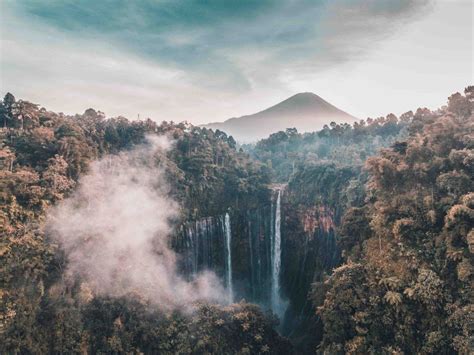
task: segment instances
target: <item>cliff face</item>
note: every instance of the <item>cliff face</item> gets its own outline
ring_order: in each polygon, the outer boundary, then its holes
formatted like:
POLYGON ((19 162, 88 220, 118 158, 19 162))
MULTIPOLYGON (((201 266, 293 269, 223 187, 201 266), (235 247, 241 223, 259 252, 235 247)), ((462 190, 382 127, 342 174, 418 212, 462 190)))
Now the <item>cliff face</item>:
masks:
POLYGON ((248 210, 244 209, 240 210, 234 209, 216 216, 206 217, 193 221, 186 222, 180 227, 172 240, 172 245, 179 255, 179 263, 181 272, 189 279, 193 279, 197 273, 205 271, 215 272, 221 279, 223 284, 227 284, 228 273, 226 269, 230 266, 232 285, 233 300, 237 302, 243 299, 270 308, 271 277, 273 230, 272 222, 274 221, 275 209, 274 205, 270 201, 259 208, 248 210), (225 213, 229 215, 229 230, 230 263, 226 264, 228 254, 226 242, 227 232, 225 222, 225 213))
POLYGON ((207 194, 206 190, 196 190, 195 195, 183 194, 184 201, 193 201, 189 209, 192 213, 183 214, 183 219, 172 241, 173 248, 178 251, 180 271, 191 281, 198 273, 208 270, 215 272, 232 296, 233 303, 243 300, 257 304, 280 316, 280 333, 291 338, 301 352, 306 353, 315 348, 321 339, 322 324, 310 299, 313 284, 320 282, 340 263, 340 254, 336 244, 336 230, 345 209, 354 202, 354 181, 360 174, 359 168, 340 167, 333 164, 306 165, 293 174, 288 184, 260 184, 251 189, 235 189, 234 194, 228 194, 228 184, 217 184, 223 191, 213 200, 212 209, 198 203, 204 201, 207 194), (229 225, 225 224, 226 213, 229 217, 229 225), (278 206, 280 219, 278 224, 277 212, 278 206), (277 238, 282 244, 277 248, 277 238), (281 234, 276 232, 279 224, 281 234), (281 258, 276 258, 279 249, 281 258), (282 200, 278 205, 278 194, 282 200), (228 247, 226 238, 230 238, 228 247))
POLYGON ((285 238, 282 281, 283 293, 288 297, 288 308, 283 321, 282 333, 291 338, 302 352, 310 352, 320 341, 318 334, 322 333, 322 325, 315 315, 315 310, 310 301, 309 296, 314 282, 322 280, 324 275, 328 273, 339 264, 340 256, 336 243, 335 231, 340 218, 340 213, 331 207, 324 205, 316 205, 308 207, 303 205, 295 205, 290 202, 293 196, 289 195, 285 207, 285 220, 283 232, 285 238))
POLYGON ((334 216, 334 211, 330 208, 326 206, 322 205, 320 206, 316 206, 312 208, 300 211, 299 219, 302 220, 304 232, 310 234, 314 234, 317 229, 327 234, 335 229, 334 216))
MULTIPOLYGON (((310 200, 303 199, 301 185, 293 183, 289 188, 281 191, 281 271, 279 275, 279 295, 281 299, 281 309, 273 309, 272 298, 272 286, 275 281, 272 275, 275 257, 277 201, 277 190, 270 194, 268 201, 258 208, 249 210, 234 209, 229 211, 231 235, 231 268, 233 301, 238 302, 243 299, 260 305, 278 314, 283 308, 280 321, 280 331, 298 343, 301 351, 305 352, 314 347, 320 340, 316 334, 322 334, 321 329, 315 329, 321 324, 315 315, 315 310, 309 299, 313 283, 319 281, 340 263, 340 254, 336 244, 336 232, 344 207, 337 204, 329 205, 322 196, 315 196, 310 200)), ((226 249, 226 227, 224 221, 225 209, 220 215, 187 222, 182 225, 174 239, 174 247, 179 252, 182 270, 191 280, 196 273, 206 270, 214 271, 222 280, 223 284, 227 282, 226 249)))
POLYGON ((348 189, 352 188, 354 181, 359 175, 359 170, 345 167, 338 167, 330 164, 309 166, 293 175, 289 182, 284 194, 283 210, 284 220, 282 227, 282 233, 284 242, 282 268, 282 293, 288 298, 288 307, 283 322, 282 333, 291 338, 300 353, 312 353, 321 340, 323 332, 323 326, 310 299, 316 285, 323 281, 341 261, 340 251, 336 243, 337 231, 346 208, 357 200, 348 199, 348 189))

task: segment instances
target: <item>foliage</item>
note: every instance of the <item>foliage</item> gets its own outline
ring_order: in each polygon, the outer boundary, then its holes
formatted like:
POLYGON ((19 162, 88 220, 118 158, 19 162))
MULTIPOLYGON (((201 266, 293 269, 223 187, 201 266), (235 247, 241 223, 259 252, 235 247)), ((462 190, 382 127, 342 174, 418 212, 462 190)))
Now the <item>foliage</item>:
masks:
MULTIPOLYGON (((293 129, 276 133, 252 147, 243 147, 248 153, 237 151, 234 139, 223 132, 170 122, 130 121, 122 117, 107 119, 102 112, 89 109, 83 115, 68 116, 51 112, 8 94, 0 104, 0 219, 1 223, 0 258, 0 352, 10 353, 292 353, 291 344, 275 332, 275 319, 253 305, 242 303, 227 307, 205 304, 197 305, 194 313, 168 313, 156 310, 140 299, 111 299, 95 295, 83 281, 65 277, 66 260, 44 229, 44 219, 49 208, 73 192, 80 176, 86 173, 90 162, 107 154, 115 154, 144 142, 149 135, 167 135, 174 143, 167 154, 157 156, 152 165, 165 169, 172 197, 180 203, 181 213, 177 224, 207 216, 216 216, 229 208, 242 216, 267 206, 271 197, 270 182, 288 182, 282 193, 282 291, 288 296, 289 306, 283 330, 292 335, 300 350, 330 354, 345 353, 457 353, 466 354, 472 351, 474 255, 474 89, 471 85, 464 92, 451 95, 446 107, 433 112, 425 108, 397 117, 391 114, 383 118, 358 122, 352 126, 332 124, 319 132, 302 134, 293 129)), ((242 269, 250 262, 244 255, 234 263, 242 269)), ((249 243, 246 236, 234 242, 240 247, 249 243)), ((237 233, 244 235, 244 222, 237 233)))
POLYGON ((392 114, 374 119, 360 120, 352 125, 331 123, 330 126, 325 125, 321 131, 309 133, 298 133, 296 129, 289 129, 272 134, 266 139, 261 140, 254 146, 248 145, 244 147, 254 158, 267 163, 273 170, 275 180, 281 182, 287 182, 291 175, 311 164, 336 164, 340 166, 362 166, 368 157, 376 154, 379 149, 388 146, 406 135, 406 128, 413 116, 411 111, 404 114, 399 118, 392 114))
POLYGON ((474 156, 474 118, 471 114, 473 103, 469 98, 471 88, 466 89, 466 96, 457 94, 450 96, 447 110, 434 112, 418 110, 409 129, 410 135, 405 142, 384 150, 377 156, 369 158, 366 165, 369 174, 366 202, 364 206, 346 211, 340 230, 340 239, 346 262, 335 271, 325 283, 329 289, 323 302, 317 301, 318 311, 324 323, 324 336, 319 350, 324 353, 469 353, 472 349, 472 310, 474 297, 472 285, 474 278, 474 256, 472 252, 472 237, 474 221, 474 185, 472 160, 474 156))
POLYGON ((148 135, 167 135, 173 142, 173 147, 166 155, 157 157, 156 165, 165 169, 171 188, 170 194, 182 205, 181 220, 219 214, 228 208, 243 209, 257 206, 268 197, 269 174, 263 165, 250 161, 246 154, 235 150, 235 141, 224 133, 194 127, 185 123, 177 124, 165 122, 159 125, 150 120, 132 122, 122 117, 107 119, 103 113, 88 108, 83 115, 68 116, 54 113, 22 100, 18 101, 9 93, 0 104, 1 138, 0 171, 0 214, 2 233, 0 244, 1 265, 0 274, 1 287, 0 326, 1 341, 0 352, 5 353, 186 353, 220 353, 229 351, 235 353, 289 353, 289 344, 274 331, 274 319, 261 313, 257 307, 245 304, 224 308, 217 306, 201 305, 195 314, 163 314, 138 301, 105 299, 95 296, 81 280, 69 280, 64 274, 66 263, 60 251, 49 239, 43 228, 45 216, 50 207, 73 192, 79 177, 87 172, 90 162, 107 154, 114 154, 144 142, 148 135))

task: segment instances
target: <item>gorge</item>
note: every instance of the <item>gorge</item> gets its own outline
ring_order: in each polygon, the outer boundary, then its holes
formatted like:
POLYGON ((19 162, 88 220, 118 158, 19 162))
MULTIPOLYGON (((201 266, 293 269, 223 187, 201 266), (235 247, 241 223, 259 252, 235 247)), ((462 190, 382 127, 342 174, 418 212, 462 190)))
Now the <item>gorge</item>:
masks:
POLYGON ((317 132, 300 134, 295 128, 277 132, 255 144, 238 147, 234 139, 221 131, 174 123, 105 118, 102 113, 89 109, 82 115, 64 116, 7 95, 3 102, 0 166, 2 238, 0 248, 2 266, 1 351, 5 353, 270 353, 275 354, 318 353, 465 353, 469 347, 469 315, 472 309, 473 190, 472 179, 472 107, 474 87, 468 87, 464 95, 452 94, 446 107, 434 112, 426 109, 345 125, 329 125, 317 132), (51 228, 50 221, 60 209, 61 228, 51 228), (161 150, 149 150, 152 141, 163 143, 161 150))
POLYGON ((145 355, 474 355, 474 167, 473 0, 48 0, 0 0, 0 354, 145 355))
POLYGON ((238 302, 243 300, 257 304, 275 314, 279 319, 281 333, 290 336, 297 334, 309 320, 312 309, 308 299, 312 284, 315 280, 313 275, 324 275, 339 263, 339 252, 336 246, 335 231, 340 212, 336 216, 333 207, 322 204, 303 215, 299 215, 299 211, 306 208, 295 203, 295 200, 301 198, 293 183, 286 187, 281 183, 272 188, 269 198, 262 206, 252 210, 244 210, 232 209, 219 215, 200 219, 183 225, 180 232, 173 239, 172 244, 180 256, 181 268, 188 279, 192 280, 193 276, 205 270, 215 272, 226 286, 229 301, 238 302), (294 208, 299 207, 296 216, 294 208))
POLYGON ((203 218, 183 225, 179 234, 173 238, 172 245, 178 252, 181 257, 181 270, 187 278, 191 279, 200 272, 205 270, 215 272, 221 279, 227 290, 229 302, 245 300, 262 305, 282 318, 284 314, 283 304, 280 298, 280 271, 282 266, 281 207, 281 189, 272 193, 269 201, 263 206, 254 210, 231 210, 221 215, 203 218))

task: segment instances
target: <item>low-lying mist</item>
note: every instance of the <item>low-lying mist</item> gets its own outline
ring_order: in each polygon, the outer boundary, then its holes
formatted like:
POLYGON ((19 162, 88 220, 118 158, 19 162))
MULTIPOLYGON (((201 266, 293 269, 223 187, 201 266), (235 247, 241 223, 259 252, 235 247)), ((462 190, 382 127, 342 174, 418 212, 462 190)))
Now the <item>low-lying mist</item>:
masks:
POLYGON ((79 279, 90 287, 94 294, 115 297, 128 297, 139 298, 154 305, 163 310, 188 309, 196 301, 206 301, 219 302, 225 299, 223 289, 217 277, 211 273, 201 273, 191 283, 178 274, 176 254, 169 247, 168 239, 173 230, 172 221, 178 216, 179 206, 169 195, 169 186, 165 178, 164 168, 160 166, 160 160, 171 146, 170 141, 164 137, 148 138, 147 143, 127 152, 108 156, 91 164, 89 173, 80 179, 78 188, 73 195, 63 201, 52 210, 48 219, 48 229, 53 239, 57 240, 67 256, 67 275, 72 279, 79 279))

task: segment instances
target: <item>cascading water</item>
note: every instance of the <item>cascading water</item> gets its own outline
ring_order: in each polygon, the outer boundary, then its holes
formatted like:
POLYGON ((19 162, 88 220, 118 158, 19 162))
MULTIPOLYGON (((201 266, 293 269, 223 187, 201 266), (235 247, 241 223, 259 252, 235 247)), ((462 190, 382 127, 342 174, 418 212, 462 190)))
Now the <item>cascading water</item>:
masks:
POLYGON ((189 235, 190 245, 192 252, 192 259, 191 257, 192 263, 192 274, 193 276, 197 275, 198 269, 198 242, 199 242, 198 238, 198 234, 193 235, 193 229, 191 228, 190 227, 188 231, 189 235))
POLYGON ((233 302, 232 274, 232 270, 231 247, 231 235, 230 216, 226 212, 224 220, 225 238, 226 254, 226 283, 228 295, 229 303, 233 302))
POLYGON ((279 189, 276 204, 275 218, 274 233, 272 243, 272 259, 271 257, 272 265, 272 281, 271 298, 271 302, 272 310, 280 316, 282 315, 281 302, 279 291, 280 291, 280 283, 279 283, 281 264, 281 192, 279 189))
POLYGON ((281 226, 281 206, 282 192, 275 191, 269 204, 255 209, 240 211, 236 211, 232 214, 224 212, 220 215, 204 217, 184 224, 180 234, 176 236, 173 247, 180 253, 180 269, 188 279, 193 280, 201 272, 209 271, 214 272, 221 279, 226 291, 226 301, 231 303, 238 299, 244 299, 272 310, 277 316, 282 316, 286 307, 280 298, 280 273, 282 261, 281 226))
POLYGON ((240 209, 234 208, 228 213, 224 210, 217 215, 199 218, 183 224, 179 234, 173 241, 173 246, 180 255, 180 272, 192 282, 200 272, 212 271, 222 280, 225 293, 223 302, 230 303, 243 299, 259 305, 264 309, 272 311, 281 321, 280 333, 285 334, 299 334, 307 325, 307 320, 312 311, 307 296, 313 281, 319 281, 324 273, 331 270, 338 264, 339 256, 335 242, 334 227, 336 218, 333 211, 323 206, 313 208, 307 213, 309 220, 301 219, 301 226, 295 226, 297 234, 289 239, 286 232, 285 218, 292 224, 294 220, 293 212, 285 209, 286 193, 283 185, 275 185, 269 199, 253 209, 240 209), (318 279, 312 279, 314 274, 318 279), (287 275, 292 275, 290 280, 287 275))

